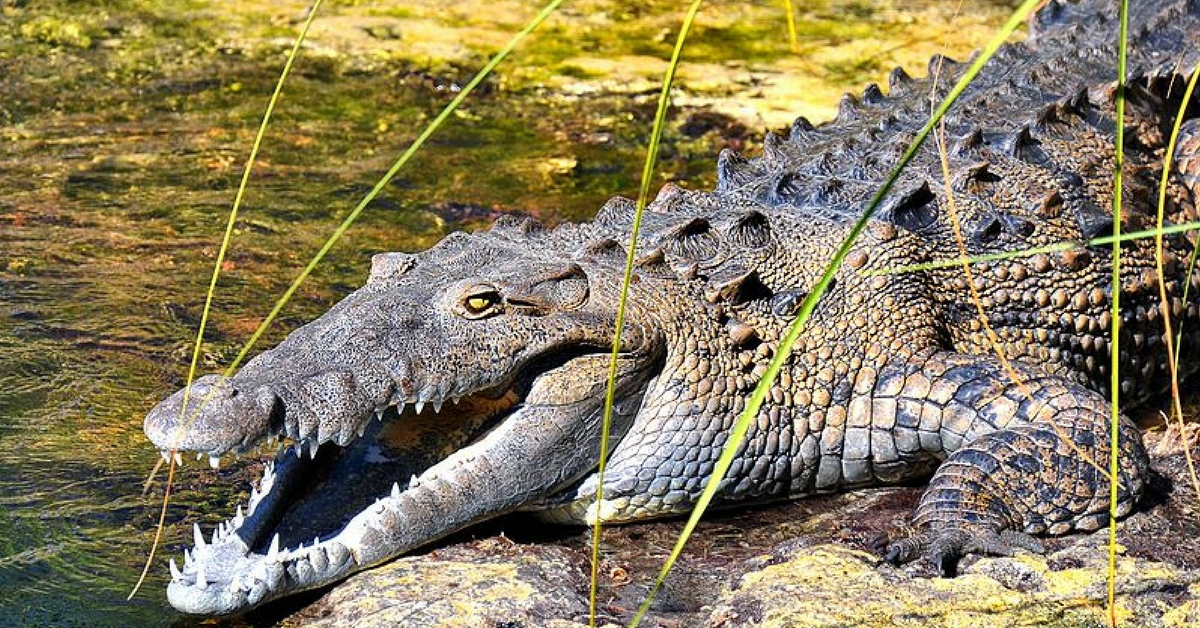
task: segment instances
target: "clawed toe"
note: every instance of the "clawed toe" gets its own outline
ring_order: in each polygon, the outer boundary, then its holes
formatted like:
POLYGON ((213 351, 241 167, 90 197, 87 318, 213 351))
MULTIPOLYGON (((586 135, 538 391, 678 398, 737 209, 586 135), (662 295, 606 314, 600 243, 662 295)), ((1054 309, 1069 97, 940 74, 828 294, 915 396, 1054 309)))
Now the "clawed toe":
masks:
POLYGON ((983 528, 962 529, 955 528, 932 531, 926 531, 895 541, 888 546, 884 554, 884 561, 897 566, 913 561, 922 556, 929 558, 943 578, 957 576, 958 564, 962 558, 969 554, 996 556, 1010 556, 1017 548, 1041 554, 1045 550, 1039 540, 1027 534, 1008 530, 999 531, 983 528))

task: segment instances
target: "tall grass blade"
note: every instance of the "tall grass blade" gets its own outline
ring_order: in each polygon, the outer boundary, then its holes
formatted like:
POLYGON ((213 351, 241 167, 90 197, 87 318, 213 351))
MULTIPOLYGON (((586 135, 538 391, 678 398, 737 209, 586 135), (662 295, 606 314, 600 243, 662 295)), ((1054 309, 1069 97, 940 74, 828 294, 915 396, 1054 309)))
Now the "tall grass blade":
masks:
MULTIPOLYGON (((176 467, 173 461, 168 467, 168 474, 164 490, 163 505, 160 511, 150 552, 137 581, 125 601, 131 601, 144 583, 151 567, 156 550, 160 544, 163 531, 165 527, 165 521, 176 467)), ((156 471, 161 465, 161 460, 155 466, 156 471)))
POLYGON ((231 375, 272 323, 296 291, 370 203, 376 198, 412 157, 458 108, 482 81, 529 35, 540 26, 565 0, 551 0, 517 33, 488 62, 461 90, 424 129, 390 168, 338 226, 275 304, 267 316, 254 332, 225 371, 226 376, 231 375))
MULTIPOLYGON (((1117 88, 1115 96, 1115 138, 1113 204, 1113 226, 1111 295, 1110 382, 1110 402, 1109 521, 1108 548, 1107 599, 1108 620, 1111 628, 1117 628, 1116 603, 1117 509, 1119 474, 1119 460, 1120 378, 1119 374, 1121 318, 1120 314, 1121 262, 1122 191, 1124 155, 1124 124, 1128 28, 1128 0, 1120 0, 1119 15, 1117 74, 1117 88)), ((1169 318, 1169 312, 1163 312, 1169 318)))
POLYGON ((615 391, 620 345, 632 276, 641 221, 648 199, 660 142, 670 101, 670 91, 686 39, 700 7, 701 0, 693 0, 683 20, 663 81, 657 105, 656 115, 642 173, 638 197, 636 203, 615 322, 615 327, 606 388, 595 501, 596 515, 593 529, 589 601, 589 626, 595 628, 602 524, 601 510, 612 413, 615 402, 615 391))
MULTIPOLYGON (((947 200, 947 211, 959 256, 958 260, 968 287, 970 299, 976 311, 976 316, 987 338, 988 345, 1010 381, 1017 386, 1023 396, 1032 403, 1038 403, 1027 383, 1023 380, 1002 349, 1000 339, 992 326, 975 283, 974 276, 967 254, 966 246, 954 196, 943 124, 939 128, 935 137, 943 179, 944 192, 947 200)), ((1050 426, 1078 457, 1094 468, 1107 479, 1107 470, 1097 461, 1081 449, 1060 426, 1050 422, 1050 426)))
POLYGON ((786 18, 790 48, 793 53, 799 54, 799 47, 797 31, 795 20, 794 9, 791 0, 784 0, 784 7, 786 14, 786 18))
MULTIPOLYGON (((1067 240, 1042 246, 1025 249, 979 255, 967 258, 967 263, 974 264, 1013 259, 1041 254, 1056 253, 1074 249, 1093 248, 1112 245, 1116 240, 1122 243, 1155 237, 1159 234, 1170 235, 1200 230, 1200 220, 1166 226, 1160 229, 1147 229, 1122 233, 1118 236, 1111 235, 1099 237, 1084 241, 1067 240)), ((865 276, 886 275, 928 271, 961 265, 962 259, 944 259, 932 262, 898 266, 880 270, 862 271, 865 276)))
MULTIPOLYGON (((1179 382, 1178 363, 1182 337, 1182 320, 1180 326, 1178 340, 1173 333, 1171 317, 1172 308, 1166 290, 1167 285, 1164 267, 1164 240, 1162 230, 1164 224, 1167 189, 1178 138, 1188 105, 1191 101, 1200 71, 1197 67, 1192 72, 1184 92, 1180 107, 1175 117, 1164 158, 1162 177, 1159 186, 1156 217, 1156 271, 1160 294, 1160 309, 1164 314, 1164 338, 1168 356, 1169 371, 1171 382, 1171 396, 1174 415, 1183 436, 1184 420, 1179 382)), ((1190 448, 1185 446, 1183 450, 1193 490, 1200 498, 1200 482, 1190 448)), ((1185 280, 1183 302, 1187 304, 1187 293, 1191 283, 1185 280)), ((1194 264, 1196 248, 1193 248, 1192 259, 1194 264)), ((1184 277, 1191 277, 1191 267, 1184 277)))
POLYGON ((791 350, 820 299, 855 242, 892 188, 899 175, 912 159, 932 130, 999 47, 1023 22, 1041 0, 1025 0, 983 49, 966 72, 936 109, 931 117, 905 152, 889 177, 871 199, 862 215, 855 223, 809 295, 805 298, 793 323, 789 328, 761 380, 747 401, 744 411, 730 432, 722 452, 690 516, 650 591, 631 622, 630 627, 637 626, 648 610, 656 594, 681 553, 683 548, 715 494, 748 430, 791 350))
MULTIPOLYGON (((188 426, 185 420, 190 399, 190 386, 194 379, 216 287, 252 170, 274 110, 301 46, 307 35, 323 0, 315 0, 286 58, 284 65, 268 103, 253 142, 237 189, 211 275, 190 361, 180 414, 179 437, 185 432, 188 426)), ((169 503, 170 487, 175 465, 171 462, 159 522, 151 549, 141 575, 127 599, 132 599, 144 581, 160 541, 166 510, 169 503)))

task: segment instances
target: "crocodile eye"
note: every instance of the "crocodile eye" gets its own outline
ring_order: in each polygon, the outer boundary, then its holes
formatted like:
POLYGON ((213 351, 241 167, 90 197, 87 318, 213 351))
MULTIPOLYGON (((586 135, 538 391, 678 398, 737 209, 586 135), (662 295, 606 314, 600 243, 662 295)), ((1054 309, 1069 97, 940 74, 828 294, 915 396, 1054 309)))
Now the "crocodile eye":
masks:
POLYGON ((497 313, 497 307, 501 301, 500 294, 495 289, 483 288, 468 294, 461 300, 461 313, 468 318, 483 318, 497 313))

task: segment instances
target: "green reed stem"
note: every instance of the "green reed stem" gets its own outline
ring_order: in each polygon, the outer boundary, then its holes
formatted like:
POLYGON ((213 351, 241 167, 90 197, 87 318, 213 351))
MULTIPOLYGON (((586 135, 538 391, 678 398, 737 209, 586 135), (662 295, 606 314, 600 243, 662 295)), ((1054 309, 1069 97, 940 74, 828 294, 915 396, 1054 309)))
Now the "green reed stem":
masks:
POLYGON ((209 283, 189 367, 181 410, 180 430, 185 432, 189 424, 184 420, 189 402, 190 388, 195 376, 204 336, 217 284, 252 170, 273 113, 296 58, 323 0, 315 0, 286 58, 285 63, 268 103, 256 134, 240 180, 230 212, 209 283))
POLYGON ((700 7, 701 0, 693 0, 683 21, 664 77, 658 101, 655 120, 643 168, 631 231, 615 322, 615 328, 606 389, 597 480, 597 488, 594 500, 596 514, 593 529, 590 591, 589 596, 589 626, 594 628, 596 619, 602 519, 603 490, 612 415, 615 399, 615 389, 620 346, 636 254, 636 250, 642 217, 647 203, 659 147, 670 102, 670 91, 681 57, 684 44, 700 7))
MULTIPOLYGON (((1160 292, 1161 310, 1164 314, 1164 339, 1168 353, 1173 411, 1183 436, 1184 423, 1178 368, 1182 346, 1184 318, 1180 318, 1177 333, 1172 328, 1171 305, 1167 291, 1164 263, 1164 238, 1161 232, 1164 222, 1169 178, 1182 125, 1200 74, 1200 68, 1193 68, 1173 123, 1173 127, 1164 156, 1163 170, 1160 182, 1156 216, 1156 225, 1160 232, 1156 237, 1156 269, 1160 292)), ((1200 481, 1190 448, 1184 446, 1183 451, 1193 490, 1200 498, 1200 481)), ((1193 247, 1185 278, 1192 277, 1198 247, 1193 247)), ((1191 281, 1185 279, 1182 301, 1186 306, 1191 281)))
MULTIPOLYGON (((268 103, 253 142, 230 212, 209 283, 192 353, 181 408, 178 435, 182 437, 195 417, 187 421, 187 410, 190 399, 191 384, 194 380, 207 324, 218 281, 250 175, 270 120, 292 67, 323 0, 315 0, 287 57, 283 68, 268 103)), ((171 482, 174 476, 175 465, 173 459, 169 466, 167 483, 158 528, 143 570, 127 599, 132 599, 144 582, 161 540, 161 531, 169 501, 171 482)))
POLYGON ((1120 378, 1119 374, 1121 318, 1120 314, 1122 198, 1124 153, 1124 126, 1128 28, 1128 0, 1121 0, 1119 11, 1118 52, 1117 67, 1117 90, 1115 96, 1116 117, 1113 197, 1113 224, 1111 296, 1110 316, 1112 323, 1110 345, 1110 398, 1109 523, 1108 546, 1107 599, 1108 620, 1112 628, 1117 627, 1116 606, 1117 505, 1119 481, 1119 464, 1120 378))
POLYGON ((366 208, 425 143, 459 107, 473 90, 530 34, 539 26, 562 4, 564 0, 552 0, 540 10, 538 14, 507 42, 504 46, 462 89, 425 128, 385 174, 339 225, 280 298, 225 371, 226 376, 231 375, 305 280, 366 208))
POLYGON ((799 53, 799 47, 798 38, 793 6, 791 0, 784 0, 784 6, 786 14, 786 18, 790 48, 793 53, 799 53))
MULTIPOLYGON (((1124 243, 1141 239, 1156 237, 1158 234, 1169 235, 1191 231, 1200 230, 1200 220, 1162 227, 1161 229, 1148 229, 1100 237, 1085 241, 1068 240, 1033 248, 987 254, 970 257, 965 260, 968 264, 974 264, 1013 259, 1041 254, 1061 252, 1074 249, 1093 248, 1112 244, 1117 241, 1124 243)), ((964 260, 956 258, 924 263, 863 272, 863 276, 875 276, 927 271, 961 266, 964 260)))

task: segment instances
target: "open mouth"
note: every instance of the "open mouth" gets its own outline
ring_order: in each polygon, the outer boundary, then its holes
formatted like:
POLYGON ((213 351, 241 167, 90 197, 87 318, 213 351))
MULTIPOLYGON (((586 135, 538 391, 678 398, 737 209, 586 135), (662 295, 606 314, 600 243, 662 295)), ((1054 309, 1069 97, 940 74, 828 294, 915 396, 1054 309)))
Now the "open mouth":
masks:
MULTIPOLYGON (((262 478, 233 516, 218 525, 207 540, 196 525, 194 547, 185 551, 182 567, 172 559, 168 597, 174 607, 190 613, 223 614, 243 611, 266 600, 327 584, 475 523, 515 509, 568 488, 594 469, 598 452, 578 444, 598 442, 608 356, 588 352, 536 365, 507 385, 481 390, 458 399, 398 402, 364 421, 359 437, 341 445, 309 438, 291 442, 266 464, 262 478), (565 444, 528 436, 547 433, 569 435, 565 444)), ((624 356, 619 362, 618 386, 624 400, 613 419, 618 437, 629 424, 650 379, 647 361, 624 356)), ((287 437, 287 428, 260 438, 287 437)))
POLYGON ((479 439, 519 402, 516 392, 510 389, 494 399, 481 395, 471 396, 445 409, 454 411, 453 424, 448 426, 441 421, 441 403, 419 409, 411 403, 402 411, 393 405, 367 424, 360 438, 344 447, 331 443, 318 447, 298 441, 283 448, 273 461, 267 462, 259 485, 252 487, 246 505, 238 507, 235 515, 216 527, 207 543, 196 526, 193 550, 185 551, 182 570, 171 560, 172 587, 181 586, 202 590, 219 585, 244 593, 245 603, 255 604, 286 580, 307 581, 344 571, 345 563, 356 558, 351 545, 338 538, 355 517, 391 507, 405 491, 437 477, 439 462, 446 462, 453 453, 479 439))

